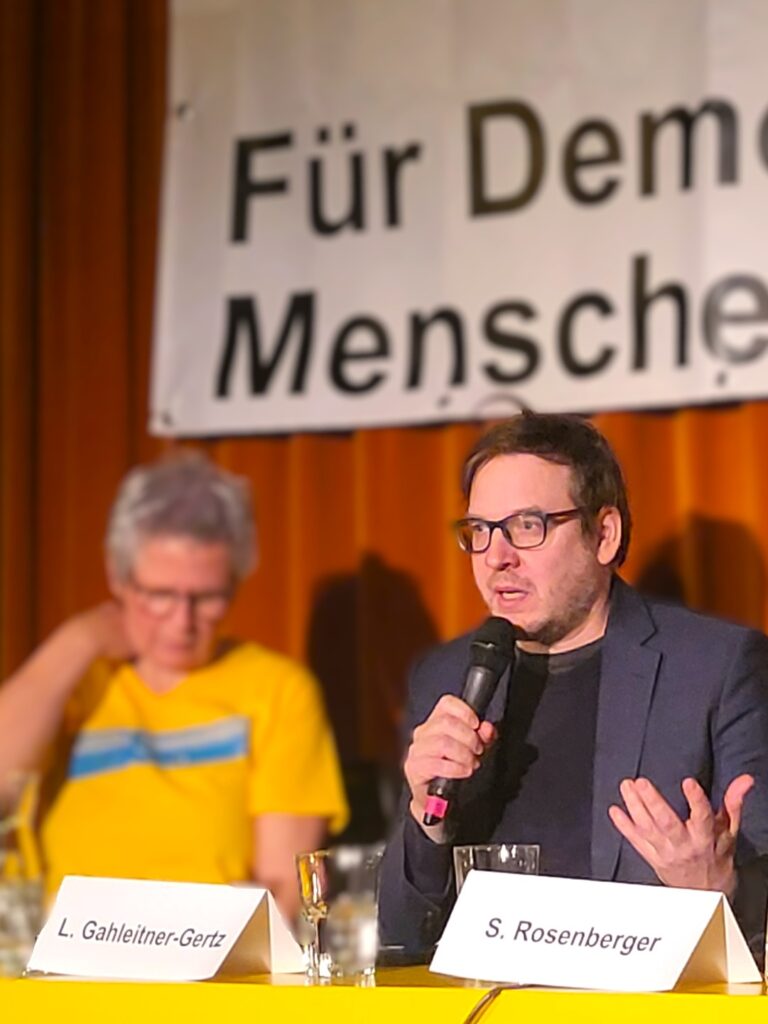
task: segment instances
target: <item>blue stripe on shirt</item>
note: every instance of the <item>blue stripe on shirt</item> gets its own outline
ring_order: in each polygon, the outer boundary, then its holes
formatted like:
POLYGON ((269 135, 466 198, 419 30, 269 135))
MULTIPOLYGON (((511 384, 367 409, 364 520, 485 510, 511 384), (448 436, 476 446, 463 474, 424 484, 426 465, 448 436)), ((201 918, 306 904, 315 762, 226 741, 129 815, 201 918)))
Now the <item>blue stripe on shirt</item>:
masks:
POLYGON ((69 778, 76 779, 126 768, 133 765, 150 764, 165 768, 204 764, 226 761, 245 756, 248 751, 248 720, 241 717, 233 717, 205 725, 178 730, 160 732, 120 729, 93 730, 82 733, 74 744, 68 772, 69 778))

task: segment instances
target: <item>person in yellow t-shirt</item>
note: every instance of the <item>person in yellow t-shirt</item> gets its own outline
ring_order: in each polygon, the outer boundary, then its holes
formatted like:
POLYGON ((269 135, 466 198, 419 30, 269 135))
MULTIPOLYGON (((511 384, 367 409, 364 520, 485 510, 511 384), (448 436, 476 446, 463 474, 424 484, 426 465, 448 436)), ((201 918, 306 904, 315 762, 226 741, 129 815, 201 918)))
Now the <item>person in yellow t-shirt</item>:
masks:
POLYGON ((255 541, 250 501, 244 482, 188 452, 130 472, 122 484, 112 510, 106 540, 107 572, 113 599, 62 624, 0 689, 0 777, 7 771, 42 766, 50 798, 40 829, 49 894, 66 874, 215 882, 254 881, 271 889, 285 915, 292 919, 298 908, 294 853, 321 845, 328 832, 342 829, 348 815, 335 747, 317 682, 306 668, 254 643, 224 644, 217 631, 237 585, 252 565, 255 541))

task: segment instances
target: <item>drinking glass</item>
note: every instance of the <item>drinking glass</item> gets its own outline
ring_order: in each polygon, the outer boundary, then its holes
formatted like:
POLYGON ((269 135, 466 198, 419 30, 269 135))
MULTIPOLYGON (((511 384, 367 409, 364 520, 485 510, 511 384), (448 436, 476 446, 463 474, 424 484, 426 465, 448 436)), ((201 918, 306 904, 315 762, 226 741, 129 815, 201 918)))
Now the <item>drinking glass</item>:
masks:
POLYGON ((33 824, 37 795, 37 779, 28 773, 14 773, 0 777, 0 976, 17 976, 23 972, 42 922, 42 892, 40 864, 33 824))
POLYGON ((467 876, 472 869, 491 871, 502 871, 515 873, 538 874, 539 866, 539 846, 535 844, 485 844, 483 845, 468 845, 454 847, 453 854, 456 889, 457 896, 467 876))
POLYGON ((320 979, 351 977, 369 977, 373 975, 378 945, 377 922, 377 891, 379 868, 384 847, 377 846, 345 846, 299 854, 296 859, 303 913, 307 927, 300 937, 304 950, 306 969, 309 977, 320 979))

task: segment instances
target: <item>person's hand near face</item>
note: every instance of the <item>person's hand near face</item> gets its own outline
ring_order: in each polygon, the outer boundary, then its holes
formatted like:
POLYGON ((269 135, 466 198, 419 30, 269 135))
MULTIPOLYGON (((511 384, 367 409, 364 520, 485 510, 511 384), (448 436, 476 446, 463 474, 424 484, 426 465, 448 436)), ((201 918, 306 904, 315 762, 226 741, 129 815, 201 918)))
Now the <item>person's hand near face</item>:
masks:
POLYGON ((135 648, 129 637, 126 627, 124 609, 118 601, 113 599, 101 603, 72 618, 69 624, 70 628, 80 634, 85 649, 91 652, 90 661, 101 658, 117 661, 132 660, 135 655, 135 648))
POLYGON ((9 771, 24 770, 37 767, 45 750, 59 729, 68 700, 95 660, 102 658, 118 661, 132 659, 136 651, 127 634, 124 611, 115 600, 104 602, 65 621, 47 638, 3 685, 0 706, 0 776, 9 771))
POLYGON ((94 662, 102 657, 114 661, 132 661, 145 684, 161 693, 179 683, 189 672, 206 665, 214 654, 220 621, 232 597, 232 567, 230 553, 225 544, 200 542, 186 537, 162 536, 148 539, 139 546, 130 578, 118 578, 108 569, 113 598, 72 617, 56 629, 3 685, 0 713, 0 773, 35 767, 60 727, 69 698, 94 662))

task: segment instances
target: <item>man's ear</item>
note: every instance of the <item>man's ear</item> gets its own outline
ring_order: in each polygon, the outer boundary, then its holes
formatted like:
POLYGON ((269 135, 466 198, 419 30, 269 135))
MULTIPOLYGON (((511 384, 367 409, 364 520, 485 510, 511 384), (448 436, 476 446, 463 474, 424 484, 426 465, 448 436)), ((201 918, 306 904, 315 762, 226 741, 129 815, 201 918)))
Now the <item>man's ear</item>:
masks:
POLYGON ((597 526, 596 533, 598 542, 597 551, 597 558, 599 563, 604 566, 612 564, 618 552, 622 538, 622 525, 620 513, 617 508, 610 506, 602 508, 597 517, 597 526))

